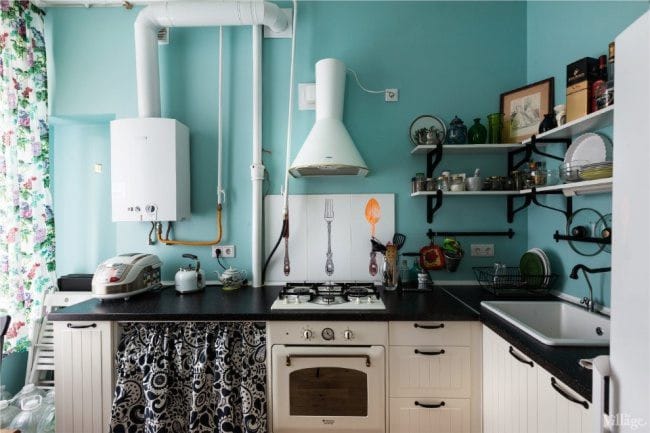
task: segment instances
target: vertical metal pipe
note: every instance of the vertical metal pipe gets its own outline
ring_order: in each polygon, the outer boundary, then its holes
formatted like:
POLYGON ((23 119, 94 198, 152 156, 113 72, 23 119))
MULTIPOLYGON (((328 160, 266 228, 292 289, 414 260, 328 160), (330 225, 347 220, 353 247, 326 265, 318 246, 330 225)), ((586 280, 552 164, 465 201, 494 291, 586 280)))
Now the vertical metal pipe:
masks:
POLYGON ((253 99, 252 103, 253 109, 252 161, 251 170, 252 192, 252 241, 251 245, 252 259, 252 287, 259 287, 263 285, 262 277, 263 255, 263 242, 262 187, 265 168, 262 162, 262 30, 262 26, 255 24, 252 28, 252 70, 253 82, 252 89, 253 99))

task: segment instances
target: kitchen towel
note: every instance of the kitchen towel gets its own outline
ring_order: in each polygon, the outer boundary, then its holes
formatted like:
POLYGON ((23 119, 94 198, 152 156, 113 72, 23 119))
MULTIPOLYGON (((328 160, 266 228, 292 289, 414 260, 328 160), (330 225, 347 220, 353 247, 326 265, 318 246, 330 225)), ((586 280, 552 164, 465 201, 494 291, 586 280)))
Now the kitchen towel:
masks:
POLYGON ((181 433, 227 432, 242 433, 267 433, 266 392, 266 343, 265 324, 253 322, 192 322, 166 323, 135 323, 125 325, 116 357, 117 375, 111 418, 110 431, 114 433, 181 433))

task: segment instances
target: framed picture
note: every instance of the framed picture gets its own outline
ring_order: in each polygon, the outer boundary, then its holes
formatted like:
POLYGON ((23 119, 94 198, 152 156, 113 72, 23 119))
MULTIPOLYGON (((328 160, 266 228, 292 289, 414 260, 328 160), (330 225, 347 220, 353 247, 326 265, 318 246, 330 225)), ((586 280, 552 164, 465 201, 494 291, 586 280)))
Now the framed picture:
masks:
POLYGON ((554 78, 553 77, 501 94, 500 105, 501 113, 504 113, 502 136, 504 143, 517 143, 525 140, 538 133, 539 125, 543 119, 545 114, 552 113, 554 102, 554 78))

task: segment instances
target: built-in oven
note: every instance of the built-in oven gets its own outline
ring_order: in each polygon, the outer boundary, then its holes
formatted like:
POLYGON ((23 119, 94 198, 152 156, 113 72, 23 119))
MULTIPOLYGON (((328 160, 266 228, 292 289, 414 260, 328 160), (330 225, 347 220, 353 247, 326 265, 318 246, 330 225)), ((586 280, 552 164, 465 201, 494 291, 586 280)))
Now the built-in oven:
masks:
POLYGON ((270 392, 270 423, 272 433, 316 433, 320 432, 353 433, 386 433, 386 361, 387 328, 385 323, 361 322, 344 323, 334 322, 309 322, 302 324, 295 322, 269 322, 270 392))

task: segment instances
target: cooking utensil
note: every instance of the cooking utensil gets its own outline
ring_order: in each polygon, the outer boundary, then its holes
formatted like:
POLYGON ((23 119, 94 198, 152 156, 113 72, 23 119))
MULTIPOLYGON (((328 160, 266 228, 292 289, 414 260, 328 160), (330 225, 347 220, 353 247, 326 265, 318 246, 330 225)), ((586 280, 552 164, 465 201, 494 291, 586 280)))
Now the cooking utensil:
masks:
POLYGON ((324 219, 327 223, 328 241, 328 248, 326 256, 326 260, 325 271, 328 276, 330 276, 334 273, 334 269, 333 256, 331 248, 331 224, 334 219, 333 199, 326 199, 325 202, 324 219))
MULTIPOLYGON (((612 233, 612 215, 613 214, 609 213, 605 215, 596 223, 594 236, 604 239, 611 239, 612 233)), ((604 251, 611 254, 611 244, 604 244, 604 251)))
POLYGON ((189 293, 201 290, 205 287, 206 279, 204 270, 200 268, 200 263, 196 255, 186 253, 181 256, 195 261, 195 265, 190 264, 186 267, 182 267, 175 273, 175 290, 180 293, 189 293))
POLYGON ((588 164, 588 161, 582 160, 574 160, 576 161, 567 162, 560 164, 559 169, 559 176, 562 181, 567 182, 572 182, 581 181, 580 177, 579 172, 582 166, 588 164))
POLYGON ((375 238, 372 238, 370 241, 372 245, 372 251, 375 252, 379 252, 385 255, 387 247, 384 245, 375 238))
POLYGON ((370 198, 367 203, 365 210, 365 217, 367 221, 371 227, 371 238, 375 238, 376 225, 381 217, 381 208, 379 202, 374 198, 370 198))
POLYGON ((290 273, 290 262, 288 250, 288 237, 287 235, 284 239, 285 250, 283 267, 284 275, 289 277, 290 273))
POLYGON ((244 283, 246 279, 246 270, 240 270, 230 267, 224 271, 220 274, 216 272, 219 280, 223 285, 222 289, 228 291, 237 289, 241 287, 244 283))
MULTIPOLYGON (((566 235, 571 236, 575 229, 579 230, 585 235, 582 237, 601 237, 596 228, 600 220, 603 219, 603 215, 595 209, 589 208, 581 208, 574 212, 571 218, 567 221, 566 230, 566 235)), ((568 243, 572 250, 581 255, 589 257, 594 256, 599 253, 605 248, 604 244, 582 242, 569 240, 568 243)))
POLYGON ((376 275, 378 271, 378 265, 376 259, 376 252, 372 251, 370 254, 369 274, 372 276, 376 276, 376 275))
POLYGON ((397 247, 389 242, 386 246, 386 251, 385 260, 386 268, 384 276, 384 286, 390 290, 394 290, 397 286, 398 282, 397 261, 397 247))
POLYGON ((406 237, 404 234, 399 233, 395 233, 393 237, 393 244, 397 249, 398 251, 403 247, 405 243, 406 237))

